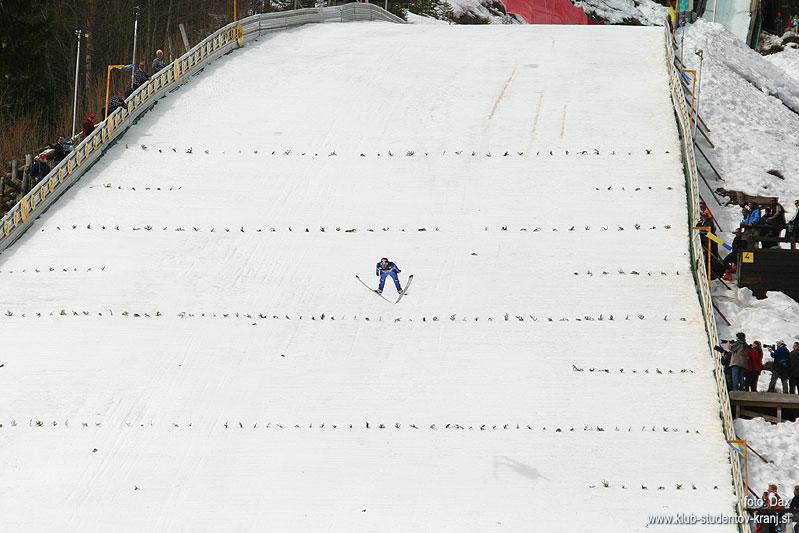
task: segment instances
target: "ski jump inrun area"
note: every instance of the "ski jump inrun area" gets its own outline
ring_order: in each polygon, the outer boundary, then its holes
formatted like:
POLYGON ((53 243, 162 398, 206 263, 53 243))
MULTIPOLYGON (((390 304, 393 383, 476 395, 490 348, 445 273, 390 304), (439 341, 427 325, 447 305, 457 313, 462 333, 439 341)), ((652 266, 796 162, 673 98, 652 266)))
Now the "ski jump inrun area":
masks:
MULTIPOLYGON (((689 260, 688 208, 662 28, 579 26, 425 26, 356 22, 314 25, 272 34, 220 58, 149 111, 0 258, 0 320, 3 342, 0 373, 0 529, 18 531, 657 531, 647 517, 670 513, 733 514, 735 499, 705 327, 689 260), (376 285, 375 263, 385 255, 415 281, 397 305, 380 299, 354 278, 376 285)), ((389 279, 384 294, 393 302, 397 294, 389 279)))

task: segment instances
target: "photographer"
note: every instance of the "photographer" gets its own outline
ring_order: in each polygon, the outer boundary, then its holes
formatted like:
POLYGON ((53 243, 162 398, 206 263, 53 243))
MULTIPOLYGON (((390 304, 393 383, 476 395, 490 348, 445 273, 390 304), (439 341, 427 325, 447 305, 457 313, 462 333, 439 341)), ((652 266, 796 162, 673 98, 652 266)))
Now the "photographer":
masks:
MULTIPOLYGON (((720 362, 723 368, 726 385, 728 391, 732 389, 732 375, 730 366, 730 362, 731 356, 730 352, 726 350, 720 346, 715 346, 714 349, 721 354, 720 357, 720 362)), ((731 341, 720 341, 724 344, 727 344, 731 341)))
POLYGON ((789 352, 783 340, 778 340, 774 346, 769 346, 770 354, 774 360, 771 379, 768 388, 768 392, 776 392, 776 382, 778 378, 781 381, 783 393, 789 393, 788 382, 788 377, 790 373, 790 365, 789 352))
POLYGON ((746 341, 745 333, 740 332, 736 334, 736 341, 730 345, 730 350, 731 356, 730 363, 732 378, 732 389, 739 391, 746 390, 746 374, 750 361, 749 356, 750 346, 746 341))

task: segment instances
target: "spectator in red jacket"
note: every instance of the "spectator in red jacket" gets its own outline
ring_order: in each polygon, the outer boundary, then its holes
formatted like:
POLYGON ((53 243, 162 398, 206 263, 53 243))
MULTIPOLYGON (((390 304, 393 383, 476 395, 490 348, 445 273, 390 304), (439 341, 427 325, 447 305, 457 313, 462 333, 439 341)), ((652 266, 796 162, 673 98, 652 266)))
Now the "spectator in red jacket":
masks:
POLYGON ((96 115, 93 113, 89 113, 86 119, 83 124, 82 129, 82 139, 85 139, 94 131, 96 123, 96 115))
POLYGON ((757 386, 760 374, 762 370, 762 364, 763 354, 761 342, 756 340, 753 343, 748 353, 749 363, 747 367, 747 373, 745 390, 753 392, 757 392, 757 386))

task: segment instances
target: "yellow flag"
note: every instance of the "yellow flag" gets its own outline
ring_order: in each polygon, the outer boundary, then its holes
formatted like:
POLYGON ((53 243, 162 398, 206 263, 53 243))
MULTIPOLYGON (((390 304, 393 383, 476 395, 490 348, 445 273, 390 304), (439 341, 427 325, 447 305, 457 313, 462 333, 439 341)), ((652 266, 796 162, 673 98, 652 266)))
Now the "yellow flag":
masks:
POLYGON ((718 244, 724 244, 724 241, 713 233, 707 232, 709 233, 706 233, 707 238, 717 243, 718 244))

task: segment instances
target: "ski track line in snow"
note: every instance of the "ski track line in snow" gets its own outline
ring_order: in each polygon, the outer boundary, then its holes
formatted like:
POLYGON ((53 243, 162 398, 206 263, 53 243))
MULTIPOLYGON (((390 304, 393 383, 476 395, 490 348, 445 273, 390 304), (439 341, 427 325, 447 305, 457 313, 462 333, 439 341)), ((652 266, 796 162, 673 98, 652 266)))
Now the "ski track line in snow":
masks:
MULTIPOLYGON (((493 118, 496 111, 506 92, 512 83, 517 73, 518 65, 516 64, 513 69, 496 99, 493 105, 488 117, 487 126, 490 127, 490 122, 493 118)), ((486 135, 487 139, 490 136, 486 135)))
POLYGON ((537 137, 537 131, 538 125, 543 103, 544 93, 539 91, 538 96, 538 101, 535 109, 535 113, 533 119, 532 128, 530 129, 529 140, 526 146, 526 151, 528 152, 532 150, 537 137))

